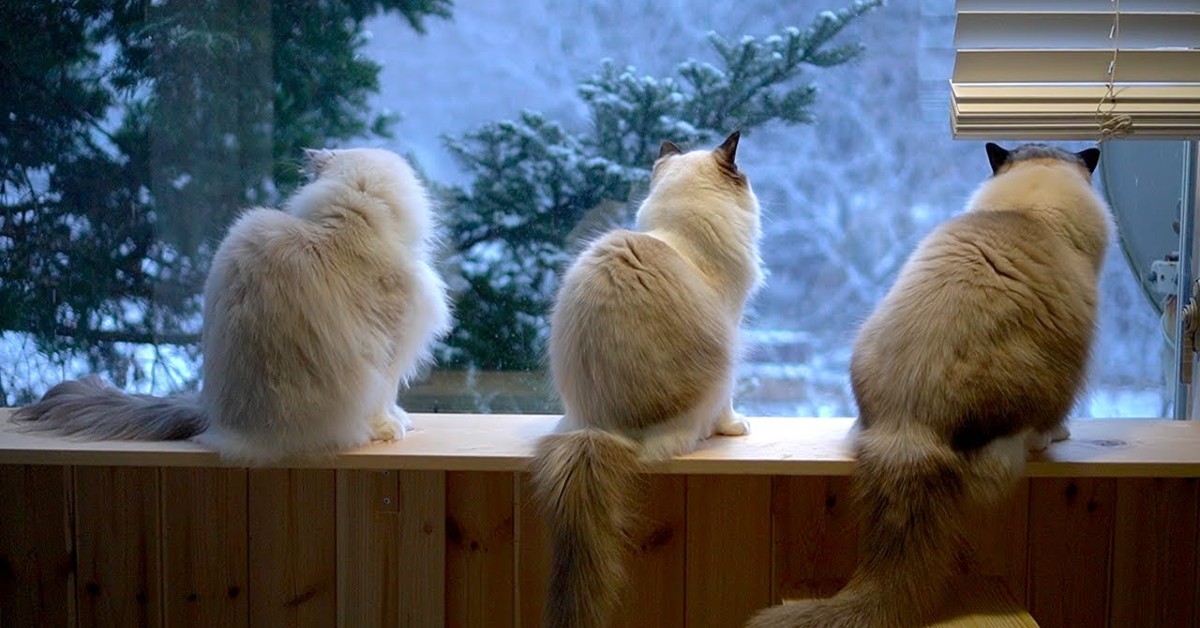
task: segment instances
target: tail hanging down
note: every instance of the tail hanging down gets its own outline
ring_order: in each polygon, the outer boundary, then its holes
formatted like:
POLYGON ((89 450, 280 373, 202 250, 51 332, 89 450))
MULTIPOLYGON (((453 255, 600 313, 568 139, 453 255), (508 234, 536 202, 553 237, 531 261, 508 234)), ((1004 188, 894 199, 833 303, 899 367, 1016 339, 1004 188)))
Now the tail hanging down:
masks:
POLYGON ((860 434, 860 447, 855 480, 863 522, 864 556, 849 583, 835 597, 784 604, 764 610, 751 619, 747 628, 907 628, 922 625, 942 604, 961 549, 961 522, 966 502, 994 502, 1010 488, 1023 463, 1024 452, 991 451, 1011 444, 998 443, 964 455, 933 439, 872 433, 870 429, 860 434))
POLYGON ((601 628, 609 625, 624 584, 625 560, 629 547, 629 533, 635 518, 638 475, 641 468, 638 444, 623 437, 598 430, 584 430, 544 437, 538 444, 533 465, 535 496, 549 520, 552 533, 553 558, 544 624, 547 628, 601 628))
POLYGON ((54 386, 39 401, 14 411, 13 420, 27 430, 51 432, 93 440, 139 440, 154 441, 187 439, 202 433, 207 428, 207 419, 195 396, 183 396, 162 398, 145 395, 129 395, 107 384, 97 376, 90 375, 78 380, 63 382, 54 386))

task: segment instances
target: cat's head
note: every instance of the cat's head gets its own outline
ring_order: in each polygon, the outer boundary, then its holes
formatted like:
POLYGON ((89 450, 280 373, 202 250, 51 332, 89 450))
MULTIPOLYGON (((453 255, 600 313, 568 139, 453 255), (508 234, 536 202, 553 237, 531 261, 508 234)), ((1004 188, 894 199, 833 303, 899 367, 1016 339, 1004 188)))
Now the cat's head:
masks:
POLYGON ((1014 168, 1023 165, 1051 162, 1063 162, 1077 166, 1089 181, 1098 163, 1101 152, 1099 148, 1093 147, 1074 153, 1052 146, 1036 143, 1024 144, 1010 150, 993 143, 987 143, 985 147, 994 177, 1014 168))
POLYGON ((346 149, 305 149, 304 171, 313 179, 308 187, 317 188, 327 185, 344 185, 381 201, 387 206, 403 241, 413 244, 428 240, 436 229, 435 219, 430 208, 426 189, 407 160, 392 151, 373 148, 350 148, 346 149))
POLYGON ((719 195, 747 210, 757 212, 758 206, 747 176, 737 167, 736 156, 740 138, 740 131, 734 131, 717 147, 711 150, 694 150, 686 152, 670 141, 663 141, 657 158, 651 171, 650 194, 692 195, 707 194, 719 195))

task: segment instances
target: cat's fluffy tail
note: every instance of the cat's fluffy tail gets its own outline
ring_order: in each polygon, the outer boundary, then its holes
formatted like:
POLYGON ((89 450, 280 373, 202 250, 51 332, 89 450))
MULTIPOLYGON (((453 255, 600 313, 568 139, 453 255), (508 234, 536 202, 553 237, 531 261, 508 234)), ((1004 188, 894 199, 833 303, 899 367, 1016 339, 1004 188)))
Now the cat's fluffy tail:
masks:
POLYGON ((546 436, 537 445, 532 471, 536 499, 549 519, 552 532, 553 559, 544 624, 547 628, 600 628, 608 625, 616 608, 624 581, 625 557, 628 550, 630 529, 635 520, 638 474, 641 469, 639 446, 633 441, 611 433, 591 429, 546 436))
POLYGON ((927 435, 874 433, 869 430, 859 434, 859 450, 855 482, 862 512, 864 552, 858 568, 845 588, 832 598, 789 603, 764 610, 751 619, 747 628, 905 628, 924 625, 942 604, 962 550, 961 521, 967 504, 993 504, 1006 495, 1023 469, 1025 454, 1022 438, 1008 438, 965 455, 927 435))
POLYGON ((54 386, 39 401, 14 411, 13 420, 29 431, 44 431, 93 440, 143 440, 152 441, 188 439, 206 430, 208 422, 197 398, 191 395, 162 398, 145 395, 129 395, 114 387, 108 385, 98 377, 90 375, 78 380, 63 382, 54 386))

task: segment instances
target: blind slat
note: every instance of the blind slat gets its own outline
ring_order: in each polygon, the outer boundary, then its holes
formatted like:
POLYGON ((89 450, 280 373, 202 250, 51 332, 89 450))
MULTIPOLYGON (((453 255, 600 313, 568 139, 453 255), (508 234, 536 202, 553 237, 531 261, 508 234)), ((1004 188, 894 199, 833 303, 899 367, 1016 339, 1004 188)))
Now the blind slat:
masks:
POLYGON ((1115 131, 1121 136, 1187 139, 1200 138, 1200 0, 1099 0, 958 0, 954 38, 955 58, 951 81, 952 127, 956 138, 1097 139, 1115 131), (1120 29, 1113 29, 1116 6, 1120 6, 1120 29))

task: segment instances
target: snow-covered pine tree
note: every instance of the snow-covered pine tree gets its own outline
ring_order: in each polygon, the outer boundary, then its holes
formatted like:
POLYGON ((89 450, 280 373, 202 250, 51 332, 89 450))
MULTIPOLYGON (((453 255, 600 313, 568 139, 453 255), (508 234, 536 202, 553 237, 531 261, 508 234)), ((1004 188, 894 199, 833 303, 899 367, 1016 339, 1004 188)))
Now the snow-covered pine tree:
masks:
POLYGON ((864 53, 859 43, 835 43, 838 34, 862 15, 883 4, 883 0, 860 0, 841 10, 821 12, 806 29, 791 27, 767 38, 744 37, 734 43, 712 32, 708 39, 719 60, 717 65, 690 59, 678 65, 675 77, 655 78, 605 60, 597 73, 582 83, 578 93, 588 107, 591 125, 573 132, 535 112, 523 112, 517 119, 492 123, 461 137, 447 139, 448 147, 473 178, 469 186, 443 189, 459 274, 456 314, 459 323, 448 341, 442 364, 493 370, 531 370, 540 367, 549 311, 559 274, 583 239, 600 227, 629 219, 629 202, 644 189, 659 143, 666 138, 681 144, 706 144, 736 128, 747 134, 771 120, 800 125, 811 121, 809 109, 817 94, 814 85, 798 80, 806 66, 833 68, 864 53))

